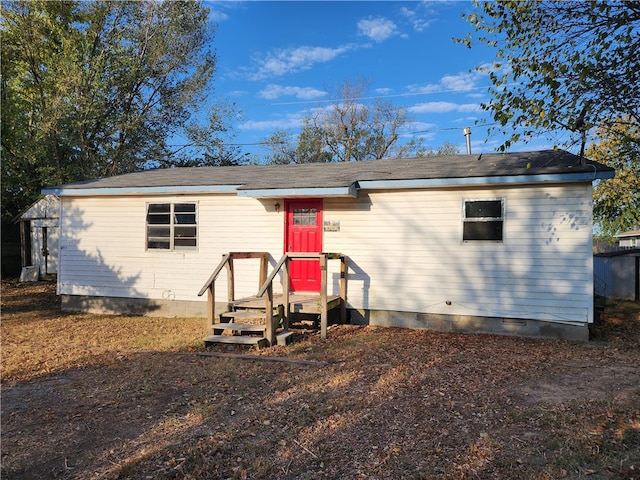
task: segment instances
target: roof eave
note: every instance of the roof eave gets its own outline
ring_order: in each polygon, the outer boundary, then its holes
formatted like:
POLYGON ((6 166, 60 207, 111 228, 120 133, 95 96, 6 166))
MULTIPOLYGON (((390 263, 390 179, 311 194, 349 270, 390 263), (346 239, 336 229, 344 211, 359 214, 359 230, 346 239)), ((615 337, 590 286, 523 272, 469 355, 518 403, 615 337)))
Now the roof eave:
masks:
POLYGON ((444 178, 418 179, 396 180, 382 180, 362 181, 358 182, 360 189, 399 189, 422 188, 430 188, 473 185, 503 185, 549 183, 591 182, 595 180, 613 178, 614 175, 612 171, 603 171, 599 172, 589 172, 562 174, 549 174, 502 176, 476 177, 444 178))
POLYGON ((348 186, 332 187, 291 188, 279 189, 239 189, 237 192, 238 196, 257 198, 304 198, 348 197, 357 198, 357 188, 355 183, 348 186))
POLYGON ((93 188, 89 187, 83 188, 56 187, 43 189, 42 194, 52 194, 60 196, 124 196, 159 195, 192 194, 235 193, 240 185, 215 185, 205 186, 168 186, 146 187, 113 187, 93 188))

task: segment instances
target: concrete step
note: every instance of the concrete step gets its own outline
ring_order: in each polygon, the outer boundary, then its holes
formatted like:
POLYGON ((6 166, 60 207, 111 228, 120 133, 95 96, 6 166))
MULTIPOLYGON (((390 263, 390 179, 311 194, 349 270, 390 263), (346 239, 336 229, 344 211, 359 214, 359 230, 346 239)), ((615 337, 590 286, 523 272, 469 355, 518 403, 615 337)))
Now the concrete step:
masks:
POLYGON ((284 346, 288 345, 293 342, 293 332, 289 331, 285 331, 276 335, 276 344, 279 345, 284 346))

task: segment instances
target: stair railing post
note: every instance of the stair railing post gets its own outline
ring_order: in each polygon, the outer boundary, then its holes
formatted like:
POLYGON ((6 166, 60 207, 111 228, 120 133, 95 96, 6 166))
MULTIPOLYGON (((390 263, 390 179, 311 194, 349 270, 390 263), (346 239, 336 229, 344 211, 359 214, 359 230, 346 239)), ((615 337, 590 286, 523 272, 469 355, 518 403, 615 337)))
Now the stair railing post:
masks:
POLYGON ((340 295, 341 299, 340 308, 340 320, 342 324, 346 324, 347 322, 346 308, 347 292, 347 277, 346 258, 343 254, 340 257, 340 295))
POLYGON ((266 280, 268 273, 268 269, 267 256, 268 255, 264 254, 260 256, 260 265, 259 282, 258 289, 260 289, 266 280))
POLYGON ((208 293, 207 297, 208 315, 208 320, 212 333, 213 331, 213 326, 216 322, 215 321, 215 282, 212 282, 209 287, 207 291, 208 293))
POLYGON ((234 271, 234 259, 233 254, 230 254, 227 264, 227 273, 228 295, 228 308, 230 308, 232 303, 235 299, 234 271))
POLYGON ((327 258, 326 254, 322 253, 319 256, 321 280, 320 291, 321 327, 321 340, 327 340, 328 316, 327 289, 327 258))
POLYGON ((290 302, 290 290, 289 267, 289 257, 287 257, 283 265, 283 302, 284 306, 283 321, 283 327, 286 332, 289 327, 289 321, 291 313, 290 302))
POLYGON ((267 288, 266 303, 266 310, 265 314, 266 320, 266 326, 267 328, 265 334, 270 346, 274 346, 275 334, 274 322, 273 309, 273 287, 271 282, 267 288))

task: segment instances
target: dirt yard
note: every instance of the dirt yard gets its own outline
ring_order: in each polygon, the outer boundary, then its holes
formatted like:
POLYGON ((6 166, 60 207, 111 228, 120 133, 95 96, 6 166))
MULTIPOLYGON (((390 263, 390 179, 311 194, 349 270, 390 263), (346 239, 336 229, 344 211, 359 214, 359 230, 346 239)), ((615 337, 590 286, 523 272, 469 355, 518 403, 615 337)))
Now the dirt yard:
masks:
POLYGON ((353 326, 331 326, 328 341, 322 342, 316 332, 298 332, 293 345, 256 351, 247 347, 222 346, 204 350, 201 340, 206 332, 205 320, 103 316, 60 312, 53 284, 2 283, 2 479, 477 479, 640 479, 640 304, 610 303, 590 342, 584 343, 353 326))

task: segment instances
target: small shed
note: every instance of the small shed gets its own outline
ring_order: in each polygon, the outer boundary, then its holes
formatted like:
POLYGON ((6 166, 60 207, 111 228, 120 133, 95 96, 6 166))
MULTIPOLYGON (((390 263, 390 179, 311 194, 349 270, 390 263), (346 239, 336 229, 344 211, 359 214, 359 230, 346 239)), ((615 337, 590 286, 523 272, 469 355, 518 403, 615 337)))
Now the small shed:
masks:
POLYGON ((58 251, 60 202, 58 196, 51 194, 47 194, 33 204, 20 215, 21 247, 21 258, 22 264, 21 281, 34 281, 57 273, 59 252, 58 251))
POLYGON ((640 301, 640 248, 625 248, 625 249, 609 252, 601 253, 594 256, 594 290, 597 295, 606 298, 614 298, 624 300, 640 301))
POLYGON ((620 233, 615 236, 618 240, 619 246, 625 248, 636 248, 640 247, 640 229, 634 230, 620 233))

